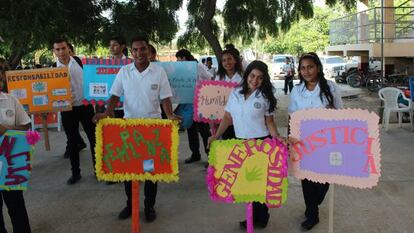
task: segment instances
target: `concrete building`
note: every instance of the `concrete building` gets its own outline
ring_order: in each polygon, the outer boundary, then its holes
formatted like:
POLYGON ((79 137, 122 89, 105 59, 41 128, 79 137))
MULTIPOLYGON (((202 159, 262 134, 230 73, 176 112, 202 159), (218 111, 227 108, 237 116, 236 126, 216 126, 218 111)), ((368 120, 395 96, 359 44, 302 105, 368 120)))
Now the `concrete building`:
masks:
MULTIPOLYGON (((375 6, 369 6, 369 0, 362 0, 357 3, 357 13, 348 15, 330 22, 330 46, 327 47, 326 51, 329 55, 352 56, 357 56, 361 57, 361 68, 367 69, 370 58, 381 58, 381 49, 382 11, 381 7, 375 6)), ((396 5, 394 0, 384 0, 384 28, 384 61, 386 74, 395 73, 403 73, 414 74, 413 60, 414 56, 414 0, 408 0, 396 5)))

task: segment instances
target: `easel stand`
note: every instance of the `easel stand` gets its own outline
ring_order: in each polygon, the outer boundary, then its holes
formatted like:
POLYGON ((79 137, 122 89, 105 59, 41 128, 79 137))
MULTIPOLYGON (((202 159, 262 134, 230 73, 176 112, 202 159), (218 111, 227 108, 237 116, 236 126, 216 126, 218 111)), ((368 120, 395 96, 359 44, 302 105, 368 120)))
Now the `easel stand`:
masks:
POLYGON ((50 146, 48 130, 47 115, 47 113, 42 113, 40 114, 41 116, 43 128, 44 131, 43 132, 44 136, 45 148, 46 151, 50 151, 50 146))
POLYGON ((329 233, 333 233, 334 231, 334 199, 335 185, 333 184, 331 184, 329 198, 329 216, 328 231, 329 233))
POLYGON ((139 233, 140 231, 140 226, 139 207, 139 193, 140 195, 139 188, 139 182, 137 181, 132 181, 132 229, 131 233, 139 233))
POLYGON ((252 233, 254 232, 253 219, 253 207, 252 203, 248 203, 246 206, 246 217, 247 229, 247 233, 252 233))

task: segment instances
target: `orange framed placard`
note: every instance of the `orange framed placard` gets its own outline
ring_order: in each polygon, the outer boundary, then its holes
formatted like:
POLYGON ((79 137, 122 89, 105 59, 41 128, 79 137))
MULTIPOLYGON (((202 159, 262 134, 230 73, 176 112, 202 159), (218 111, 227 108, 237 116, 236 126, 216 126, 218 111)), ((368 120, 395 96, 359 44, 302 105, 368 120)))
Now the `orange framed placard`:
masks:
POLYGON ((96 129, 96 146, 95 150, 96 156, 96 163, 95 167, 97 176, 99 180, 110 181, 144 181, 146 180, 167 182, 178 181, 178 146, 179 142, 178 129, 178 123, 170 120, 152 119, 116 119, 106 118, 98 122, 96 129))
POLYGON ((6 77, 9 93, 18 98, 20 102, 28 113, 41 113, 52 112, 67 111, 72 109, 72 105, 70 85, 70 79, 67 67, 57 68, 35 69, 28 70, 8 71, 6 73, 6 77))

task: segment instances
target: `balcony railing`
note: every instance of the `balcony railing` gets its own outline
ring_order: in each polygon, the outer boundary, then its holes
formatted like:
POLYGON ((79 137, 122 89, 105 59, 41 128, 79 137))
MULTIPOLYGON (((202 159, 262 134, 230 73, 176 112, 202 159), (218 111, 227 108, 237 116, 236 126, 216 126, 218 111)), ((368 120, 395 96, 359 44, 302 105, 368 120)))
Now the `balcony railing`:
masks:
MULTIPOLYGON (((352 44, 373 43, 380 42, 381 38, 382 23, 381 16, 381 7, 377 7, 339 18, 330 22, 330 34, 329 36, 331 45, 352 44)), ((389 41, 393 41, 397 39, 414 39, 414 7, 384 7, 384 40, 389 41)))

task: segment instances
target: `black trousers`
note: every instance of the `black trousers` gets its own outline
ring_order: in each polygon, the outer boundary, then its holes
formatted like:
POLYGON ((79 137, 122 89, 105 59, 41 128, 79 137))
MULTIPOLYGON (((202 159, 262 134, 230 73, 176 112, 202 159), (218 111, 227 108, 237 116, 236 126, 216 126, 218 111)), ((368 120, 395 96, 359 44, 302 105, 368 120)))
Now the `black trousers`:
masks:
POLYGON ((62 117, 62 121, 65 133, 66 134, 69 146, 69 156, 71 164, 72 175, 80 175, 79 151, 77 147, 78 139, 77 134, 79 134, 79 122, 81 123, 89 141, 93 163, 95 165, 95 134, 95 125, 92 121, 94 114, 94 110, 92 105, 80 106, 76 106, 72 107, 72 111, 61 112, 62 117))
POLYGON ((291 76, 285 76, 284 85, 284 93, 287 94, 289 90, 290 93, 291 92, 293 88, 293 77, 291 76))
MULTIPOLYGON (((156 201, 157 189, 157 182, 147 181, 145 181, 144 186, 144 208, 149 208, 154 207, 156 201)), ((126 204, 128 208, 132 208, 132 182, 124 182, 124 184, 125 192, 127 196, 127 200, 126 204)))
POLYGON ((16 191, 0 191, 0 204, 1 208, 0 225, 0 233, 7 233, 5 226, 2 209, 3 205, 3 200, 7 207, 10 218, 12 223, 13 229, 13 233, 30 233, 31 231, 28 216, 26 209, 24 200, 23 191, 19 191, 15 190, 16 191))
POLYGON ((308 220, 319 220, 319 210, 318 206, 322 203, 329 188, 329 183, 325 183, 323 184, 311 181, 307 179, 305 179, 301 181, 302 185, 302 189, 306 207, 305 215, 308 220))
POLYGON ((207 123, 197 122, 193 122, 192 126, 191 127, 187 129, 187 133, 189 142, 189 146, 192 153, 192 157, 201 157, 201 155, 199 149, 200 146, 198 132, 201 136, 203 141, 204 146, 204 150, 207 155, 209 151, 207 147, 208 139, 211 136, 209 124, 207 123))

